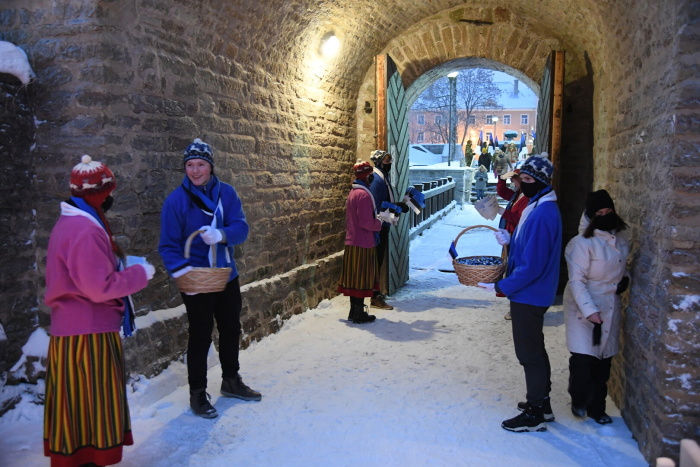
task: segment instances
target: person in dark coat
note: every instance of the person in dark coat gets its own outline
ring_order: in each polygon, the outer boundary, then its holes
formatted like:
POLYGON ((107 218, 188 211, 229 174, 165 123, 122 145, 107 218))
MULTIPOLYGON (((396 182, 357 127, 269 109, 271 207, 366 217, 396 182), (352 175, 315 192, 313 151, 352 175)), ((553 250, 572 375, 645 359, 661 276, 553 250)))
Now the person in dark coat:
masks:
POLYGON ((486 169, 487 173, 490 170, 492 161, 492 157, 487 148, 483 148, 481 154, 479 158, 479 165, 483 165, 486 169))
MULTIPOLYGON (((391 154, 381 150, 376 150, 371 153, 370 159, 374 165, 373 173, 374 177, 370 185, 370 190, 374 198, 377 215, 384 201, 400 206, 403 212, 408 212, 408 207, 404 202, 395 200, 394 194, 391 182, 391 170, 393 159, 391 154)), ((379 243, 377 246, 377 259, 380 272, 387 255, 387 250, 389 235, 391 224, 387 222, 383 222, 379 237, 379 243)), ((370 301, 370 307, 381 309, 392 310, 393 306, 387 304, 384 297, 378 289, 370 301)))

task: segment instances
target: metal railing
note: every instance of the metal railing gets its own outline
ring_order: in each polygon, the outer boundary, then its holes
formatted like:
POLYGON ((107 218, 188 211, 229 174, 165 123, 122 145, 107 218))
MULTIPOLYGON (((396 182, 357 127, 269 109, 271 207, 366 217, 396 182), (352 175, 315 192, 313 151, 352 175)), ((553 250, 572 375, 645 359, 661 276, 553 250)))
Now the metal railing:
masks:
POLYGON ((422 192, 425 196, 425 207, 418 215, 411 211, 411 222, 409 228, 413 228, 423 223, 439 213, 447 206, 454 201, 455 195, 455 183, 450 175, 447 177, 434 180, 429 182, 418 183, 412 184, 415 189, 422 192))

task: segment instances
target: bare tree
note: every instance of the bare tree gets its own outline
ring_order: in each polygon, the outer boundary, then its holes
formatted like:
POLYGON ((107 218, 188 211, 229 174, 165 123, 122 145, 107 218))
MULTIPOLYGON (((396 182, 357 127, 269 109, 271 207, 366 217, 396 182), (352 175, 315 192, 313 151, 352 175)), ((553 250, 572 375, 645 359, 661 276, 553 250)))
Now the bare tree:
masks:
MULTIPOLYGON (((470 117, 475 114, 475 109, 496 109, 502 107, 498 105, 499 98, 503 92, 494 82, 494 72, 486 69, 471 69, 460 71, 457 80, 457 93, 458 121, 463 124, 463 132, 461 136, 460 144, 464 144, 467 136, 470 123, 470 117)), ((480 124, 475 120, 475 126, 480 124)))
MULTIPOLYGON (((470 117, 475 114, 475 109, 499 109, 498 101, 502 92, 494 82, 494 72, 486 69, 469 69, 460 71, 456 79, 456 92, 457 118, 462 124, 463 131, 460 140, 460 144, 464 144, 467 136, 469 127, 477 125, 481 122, 470 123, 470 117)), ((431 115, 426 115, 425 130, 433 133, 446 143, 449 141, 449 113, 450 109, 449 92, 449 79, 445 77, 435 81, 427 90, 422 93, 412 106, 412 110, 423 110, 436 116, 440 116, 439 122, 435 122, 431 115)))

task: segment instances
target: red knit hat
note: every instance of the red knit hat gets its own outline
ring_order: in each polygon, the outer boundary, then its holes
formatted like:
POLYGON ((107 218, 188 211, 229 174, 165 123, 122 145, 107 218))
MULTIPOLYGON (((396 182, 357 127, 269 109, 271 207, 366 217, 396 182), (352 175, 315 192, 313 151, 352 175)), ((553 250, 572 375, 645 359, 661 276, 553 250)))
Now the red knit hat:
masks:
POLYGON ((358 160, 356 164, 352 167, 355 175, 358 179, 363 179, 367 178, 370 173, 374 172, 372 166, 366 161, 358 160))
POLYGON ((71 173, 70 184, 71 194, 76 197, 84 198, 87 196, 104 194, 105 199, 116 187, 116 181, 114 175, 108 167, 100 162, 93 161, 89 155, 83 155, 80 163, 73 168, 71 173))

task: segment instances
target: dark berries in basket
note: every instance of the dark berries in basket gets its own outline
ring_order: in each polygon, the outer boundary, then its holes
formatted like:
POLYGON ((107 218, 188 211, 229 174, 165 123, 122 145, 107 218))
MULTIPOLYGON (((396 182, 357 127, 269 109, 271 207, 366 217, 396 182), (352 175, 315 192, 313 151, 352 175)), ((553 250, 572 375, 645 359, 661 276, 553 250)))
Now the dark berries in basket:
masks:
POLYGON ((456 260, 459 264, 472 265, 488 266, 499 265, 503 264, 502 258, 494 256, 479 256, 475 257, 463 257, 456 260))

